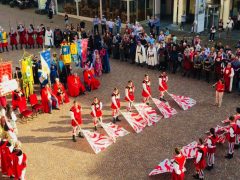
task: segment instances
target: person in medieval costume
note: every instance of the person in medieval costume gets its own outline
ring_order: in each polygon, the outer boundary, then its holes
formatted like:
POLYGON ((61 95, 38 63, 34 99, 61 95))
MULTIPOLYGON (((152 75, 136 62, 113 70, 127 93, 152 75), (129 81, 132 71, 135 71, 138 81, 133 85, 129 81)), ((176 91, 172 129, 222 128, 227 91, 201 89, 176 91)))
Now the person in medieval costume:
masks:
POLYGON ((82 94, 85 94, 86 89, 85 88, 81 81, 79 75, 78 77, 77 73, 73 73, 75 74, 68 76, 67 81, 68 92, 71 97, 76 97, 82 94))
POLYGON ((120 109, 120 94, 118 89, 116 88, 114 88, 111 98, 112 103, 111 104, 112 113, 113 119, 113 123, 116 123, 116 121, 122 121, 119 119, 120 109))
POLYGON ((94 61, 93 59, 94 68, 96 76, 100 77, 102 74, 102 62, 101 57, 98 50, 95 50, 94 53, 94 61))
POLYGON ((225 86, 225 91, 230 93, 232 90, 233 81, 234 73, 234 69, 232 67, 231 63, 228 63, 226 67, 225 69, 224 67, 223 74, 225 86))
POLYGON ((8 35, 6 31, 2 28, 1 31, 2 36, 1 34, 2 38, 1 36, 1 43, 3 53, 5 50, 8 52, 8 35))
POLYGON ((146 74, 145 73, 144 79, 142 83, 142 86, 143 90, 142 91, 143 103, 147 103, 145 104, 149 105, 149 99, 151 96, 151 90, 150 85, 151 87, 151 82, 148 75, 146 74))
POLYGON ((51 114, 52 113, 52 109, 55 108, 55 109, 59 110, 59 103, 57 98, 50 87, 49 86, 47 83, 43 89, 42 88, 41 95, 42 103, 44 107, 44 112, 47 113, 51 114))
POLYGON ((25 153, 23 153, 20 146, 21 146, 19 140, 15 145, 15 146, 12 153, 12 159, 13 169, 13 173, 14 179, 25 180, 26 169, 27 165, 27 157, 25 153))
POLYGON ((22 50, 23 46, 23 45, 27 46, 26 31, 25 27, 23 26, 25 25, 19 24, 18 29, 17 27, 19 38, 19 43, 22 50))
POLYGON ((50 72, 50 78, 51 84, 54 84, 55 83, 55 79, 59 77, 58 76, 57 66, 58 65, 51 63, 50 72))
POLYGON ((130 80, 129 79, 128 84, 125 88, 125 100, 128 102, 127 111, 131 112, 132 107, 135 97, 134 98, 135 86, 133 84, 132 80, 130 80))
POLYGON ((109 56, 108 52, 104 46, 100 51, 100 56, 102 60, 103 64, 102 63, 103 68, 103 72, 105 73, 109 73, 110 71, 110 69, 109 56))
POLYGON ((168 77, 165 71, 163 71, 159 77, 159 84, 160 98, 161 101, 166 101, 164 98, 164 93, 167 92, 168 88, 167 81, 168 83, 168 77))
POLYGON ((16 45, 18 45, 17 38, 17 32, 13 30, 15 29, 11 28, 9 34, 10 40, 10 44, 12 48, 13 51, 15 45, 15 49, 18 50, 18 46, 16 45))
POLYGON ((58 26, 54 31, 54 46, 57 48, 59 48, 61 43, 63 40, 63 34, 61 30, 60 28, 59 30, 58 26))
POLYGON ((31 48, 29 49, 34 48, 35 43, 34 39, 34 35, 35 33, 34 28, 32 24, 31 23, 27 31, 28 38, 27 41, 28 47, 31 48))
POLYGON ((57 79, 56 77, 55 82, 53 86, 53 92, 57 98, 60 105, 61 104, 70 102, 68 95, 65 89, 63 84, 60 82, 58 78, 57 79))
POLYGON ((94 127, 95 131, 97 131, 97 125, 100 121, 101 124, 102 120, 102 108, 103 106, 101 101, 96 97, 95 96, 92 104, 91 107, 92 112, 91 110, 91 115, 93 119, 94 127))
POLYGON ((196 174, 192 176, 196 179, 198 179, 203 180, 204 178, 204 171, 203 171, 206 167, 206 160, 205 160, 207 152, 207 147, 202 143, 204 143, 202 139, 200 137, 199 142, 197 148, 194 162, 196 173, 196 174))
POLYGON ((185 167, 186 159, 182 154, 181 151, 177 148, 175 148, 175 152, 176 154, 173 161, 173 165, 172 178, 170 179, 175 180, 184 180, 184 172, 186 171, 185 167))
POLYGON ((143 66, 143 64, 146 60, 146 54, 144 46, 142 45, 140 41, 139 40, 136 48, 136 51, 135 62, 140 65, 143 66))
POLYGON ((215 129, 214 128, 210 128, 209 133, 210 131, 210 136, 208 136, 206 144, 207 146, 207 165, 206 169, 210 171, 211 170, 214 168, 215 160, 216 145, 218 137, 217 136, 215 132, 215 129))
POLYGON ((230 122, 229 129, 226 135, 226 139, 228 140, 228 152, 226 156, 225 157, 225 158, 230 159, 232 159, 234 154, 234 147, 236 139, 236 123, 233 121, 235 120, 234 116, 230 116, 229 118, 230 122))
POLYGON ((50 47, 48 48, 53 47, 54 43, 54 35, 51 29, 49 28, 51 27, 47 27, 45 34, 45 46, 50 47))
POLYGON ((19 87, 17 90, 16 88, 16 90, 12 92, 12 106, 13 110, 15 110, 20 107, 25 103, 26 103, 26 98, 23 92, 19 87))
POLYGON ((43 38, 44 32, 43 32, 41 27, 39 26, 37 27, 36 36, 36 43, 38 47, 39 48, 43 48, 43 38))
POLYGON ((94 75, 94 70, 91 65, 90 61, 87 61, 87 63, 85 65, 83 73, 84 81, 86 87, 88 91, 94 90, 99 88, 100 84, 100 81, 95 78, 94 75))
POLYGON ((82 114, 81 116, 82 109, 81 105, 76 101, 75 102, 74 100, 73 105, 70 110, 71 121, 72 129, 72 138, 73 142, 76 142, 76 135, 79 134, 77 135, 81 138, 83 138, 81 126, 82 124, 82 114))
POLYGON ((156 47, 152 44, 150 44, 149 48, 147 50, 147 62, 148 68, 154 69, 154 68, 157 64, 157 54, 156 47))
POLYGON ((38 79, 40 83, 40 88, 41 90, 44 86, 45 88, 46 83, 47 85, 49 81, 48 75, 42 71, 41 67, 40 69, 41 65, 38 70, 38 79))

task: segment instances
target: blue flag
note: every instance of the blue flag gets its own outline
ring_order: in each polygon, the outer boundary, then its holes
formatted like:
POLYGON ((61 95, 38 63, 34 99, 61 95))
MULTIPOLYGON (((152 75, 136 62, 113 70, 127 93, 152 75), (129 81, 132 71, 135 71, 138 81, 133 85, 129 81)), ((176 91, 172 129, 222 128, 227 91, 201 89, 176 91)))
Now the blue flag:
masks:
POLYGON ((42 52, 41 51, 40 56, 42 68, 42 72, 45 74, 50 74, 51 60, 52 62, 50 50, 47 50, 42 52))

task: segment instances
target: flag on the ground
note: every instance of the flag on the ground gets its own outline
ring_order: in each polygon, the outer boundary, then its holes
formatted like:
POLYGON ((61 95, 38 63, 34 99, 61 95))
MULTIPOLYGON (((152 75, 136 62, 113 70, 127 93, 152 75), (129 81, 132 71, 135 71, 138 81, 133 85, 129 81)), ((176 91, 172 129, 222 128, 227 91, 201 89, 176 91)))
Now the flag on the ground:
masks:
POLYGON ((178 96, 173 94, 169 94, 173 99, 183 110, 187 110, 189 109, 196 104, 196 101, 193 99, 189 97, 182 96, 178 96))
POLYGON ((65 64, 70 64, 71 62, 71 57, 70 46, 65 44, 61 46, 61 56, 62 60, 64 63, 65 64))
POLYGON ((51 60, 52 62, 50 50, 44 50, 46 51, 42 51, 40 54, 40 57, 42 69, 42 73, 45 75, 49 75, 50 74, 51 60))
POLYGON ((173 171, 173 166, 172 161, 174 160, 165 159, 165 160, 161 162, 156 166, 154 170, 152 170, 149 174, 149 176, 151 176, 164 173, 171 172, 173 171))
POLYGON ((195 140, 194 142, 191 143, 183 147, 182 146, 181 152, 187 159, 191 159, 195 157, 196 155, 196 148, 198 144, 195 140))
POLYGON ((116 139, 116 138, 125 136, 126 135, 130 133, 122 127, 118 125, 114 124, 111 122, 107 123, 101 123, 101 125, 107 133, 114 141, 115 143, 116 139))
POLYGON ((32 66, 33 66, 32 61, 32 55, 24 57, 21 61, 21 68, 23 84, 23 89, 24 93, 27 98, 32 94, 33 94, 33 90, 34 80, 32 66))
POLYGON ((11 80, 12 78, 12 63, 10 62, 1 62, 0 65, 0 82, 5 82, 3 81, 11 80))
POLYGON ((158 122, 161 118, 161 116, 157 115, 156 111, 152 108, 144 103, 138 103, 134 104, 134 105, 136 109, 143 118, 148 122, 148 126, 150 126, 158 122))
POLYGON ((108 136, 101 134, 100 134, 97 132, 92 132, 88 130, 82 130, 84 136, 90 145, 93 150, 96 154, 104 150, 113 143, 113 139, 108 136))
POLYGON ((170 106, 169 104, 159 100, 155 98, 152 98, 153 101, 163 116, 165 118, 169 118, 176 114, 177 114, 177 112, 174 108, 170 107, 170 106))
POLYGON ((146 126, 149 123, 143 118, 142 117, 142 116, 137 113, 127 112, 122 112, 122 114, 123 116, 130 125, 134 130, 136 133, 140 133, 146 126))
POLYGON ((88 39, 82 39, 81 43, 82 53, 82 64, 84 64, 87 60, 87 53, 88 43, 88 39))

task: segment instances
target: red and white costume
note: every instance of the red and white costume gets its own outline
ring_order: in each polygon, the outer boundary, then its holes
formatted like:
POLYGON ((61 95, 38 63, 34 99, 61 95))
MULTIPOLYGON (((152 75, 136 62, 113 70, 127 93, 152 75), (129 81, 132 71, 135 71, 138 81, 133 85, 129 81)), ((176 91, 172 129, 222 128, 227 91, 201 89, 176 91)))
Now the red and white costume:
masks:
POLYGON ((27 161, 27 157, 25 153, 22 153, 21 150, 19 154, 19 152, 13 153, 13 171, 14 179, 17 180, 25 180, 26 167, 27 161))
POLYGON ((131 86, 126 86, 125 91, 125 99, 128 103, 128 106, 127 110, 130 111, 131 111, 132 104, 135 98, 134 94, 135 88, 135 86, 133 85, 131 86))
POLYGON ((36 38, 36 42, 38 46, 42 47, 43 45, 43 39, 44 31, 39 28, 41 27, 38 27, 36 34, 37 35, 36 38))
POLYGON ((27 38, 27 43, 30 47, 34 47, 35 42, 33 37, 35 33, 33 29, 31 27, 27 30, 28 40, 27 38))
POLYGON ((196 156, 195 161, 194 159, 195 168, 198 174, 200 179, 203 179, 204 177, 204 175, 203 170, 204 170, 206 166, 206 162, 205 158, 207 153, 207 147, 204 145, 199 146, 197 147, 196 156))
POLYGON ((231 92, 232 90, 233 79, 234 73, 234 69, 231 67, 226 67, 225 69, 224 67, 223 74, 225 85, 225 89, 227 92, 231 92))
POLYGON ((9 31, 10 43, 11 46, 16 46, 18 44, 17 39, 17 35, 16 30, 15 32, 12 28, 10 33, 9 31))
POLYGON ((229 146, 229 150, 228 153, 229 155, 233 155, 234 151, 234 146, 236 138, 236 134, 237 124, 233 123, 230 123, 230 125, 228 133, 226 135, 226 139, 227 139, 229 143, 228 142, 229 146))
POLYGON ((97 125, 97 122, 99 119, 101 123, 102 119, 102 102, 99 101, 98 103, 92 103, 91 107, 92 111, 91 112, 91 116, 92 116, 94 120, 94 124, 95 128, 97 125))
POLYGON ((170 179, 175 180, 184 180, 184 174, 185 170, 186 170, 184 166, 185 166, 186 159, 182 154, 178 154, 180 155, 176 155, 174 158, 173 167, 172 178, 170 179))
POLYGON ((164 96, 164 91, 165 93, 168 89, 168 85, 167 84, 168 80, 168 76, 166 75, 161 75, 159 78, 159 84, 160 98, 163 98, 164 96))
POLYGON ((5 139, 0 142, 0 148, 1 160, 1 164, 2 174, 4 175, 11 176, 13 172, 12 159, 12 154, 11 154, 13 150, 13 148, 9 142, 5 139))
POLYGON ((57 97, 59 104, 64 103, 69 103, 70 101, 67 93, 64 86, 59 81, 55 81, 57 82, 53 85, 53 92, 56 97, 57 97))
POLYGON ((112 114, 115 119, 119 114, 120 104, 120 95, 118 92, 117 94, 113 93, 111 98, 112 104, 111 103, 112 114))
POLYGON ((72 133, 75 137, 78 129, 79 133, 81 130, 79 126, 83 125, 82 124, 82 118, 81 113, 82 109, 80 105, 75 106, 75 105, 71 107, 70 111, 71 121, 72 119, 71 124, 73 129, 72 133))
POLYGON ((235 143, 238 147, 239 145, 240 131, 240 117, 237 118, 237 120, 235 115, 236 123, 236 132, 235 130, 236 134, 236 138, 235 143))
POLYGON ((22 44, 27 44, 26 33, 26 31, 23 25, 19 25, 18 31, 19 37, 19 44, 24 45, 22 44))
POLYGON ((145 79, 142 84, 143 90, 142 91, 143 101, 144 103, 148 102, 148 100, 151 95, 151 90, 150 86, 151 84, 150 80, 146 81, 145 79))
POLYGON ((207 163, 209 167, 212 167, 214 165, 215 157, 216 148, 217 136, 214 136, 212 135, 208 137, 207 142, 207 163))

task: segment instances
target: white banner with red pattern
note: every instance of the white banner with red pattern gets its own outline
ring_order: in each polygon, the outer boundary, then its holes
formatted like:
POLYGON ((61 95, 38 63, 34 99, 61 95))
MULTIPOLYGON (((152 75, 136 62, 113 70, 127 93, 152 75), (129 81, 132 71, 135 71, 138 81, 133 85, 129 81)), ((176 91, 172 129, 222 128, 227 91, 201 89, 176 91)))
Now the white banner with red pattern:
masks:
POLYGON ((143 119, 141 115, 137 113, 127 112, 122 112, 122 114, 123 116, 130 125, 134 130, 137 134, 138 133, 142 132, 145 127, 146 127, 148 123, 144 118, 143 119))
POLYGON ((173 160, 165 159, 165 160, 159 163, 154 169, 155 170, 152 170, 149 174, 149 176, 151 176, 164 173, 171 172, 173 171, 173 163, 172 165, 173 160))
POLYGON ((169 104, 159 100, 155 98, 152 98, 153 101, 163 116, 165 118, 169 118, 176 114, 177 114, 177 112, 174 108, 170 107, 170 106, 169 104))
POLYGON ((195 158, 196 154, 196 148, 198 144, 195 140, 194 142, 191 143, 183 147, 182 146, 181 153, 188 159, 190 159, 195 158))
POLYGON ((113 140, 115 143, 116 139, 116 138, 125 136, 130 133, 122 127, 118 125, 114 124, 111 122, 107 123, 101 123, 101 125, 107 133, 113 140))
POLYGON ((162 117, 158 115, 156 111, 151 107, 147 105, 144 103, 135 103, 134 105, 136 109, 143 118, 148 122, 148 126, 151 126, 159 121, 162 117))
POLYGON ((187 110, 194 106, 196 103, 197 102, 193 99, 189 97, 181 96, 176 95, 168 93, 172 98, 183 110, 187 110))
POLYGON ((92 132, 88 130, 82 130, 82 132, 84 136, 88 142, 95 153, 97 154, 102 151, 106 149, 106 148, 112 144, 113 144, 113 139, 108 136, 101 134, 100 134, 96 132, 92 132))

